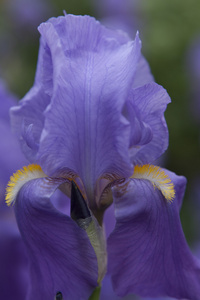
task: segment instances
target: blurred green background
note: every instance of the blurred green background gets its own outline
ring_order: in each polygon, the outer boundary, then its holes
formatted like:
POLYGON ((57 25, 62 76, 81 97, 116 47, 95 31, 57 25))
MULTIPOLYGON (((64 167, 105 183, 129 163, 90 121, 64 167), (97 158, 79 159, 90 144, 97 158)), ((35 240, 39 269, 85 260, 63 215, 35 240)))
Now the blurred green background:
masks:
MULTIPOLYGON (((191 76, 188 66, 188 57, 191 45, 200 34, 200 0, 194 0, 137 0, 132 0, 134 4, 131 11, 132 17, 135 21, 133 32, 139 30, 142 41, 142 51, 149 63, 156 82, 166 88, 172 100, 166 111, 166 115, 169 131, 169 148, 165 156, 165 167, 179 174, 187 177, 188 183, 181 213, 181 218, 185 234, 189 244, 200 238, 200 212, 198 216, 200 209, 200 175, 200 145, 199 141, 200 135, 200 122, 193 115, 191 107, 194 102, 191 81, 191 76)), ((101 5, 101 0, 56 0, 52 1, 20 0, 1 0, 0 5, 0 75, 7 84, 10 90, 21 98, 30 88, 33 84, 37 60, 39 41, 39 35, 37 28, 41 21, 46 21, 49 17, 62 15, 64 9, 67 13, 80 14, 88 14, 100 19, 104 17, 96 6, 101 5)))

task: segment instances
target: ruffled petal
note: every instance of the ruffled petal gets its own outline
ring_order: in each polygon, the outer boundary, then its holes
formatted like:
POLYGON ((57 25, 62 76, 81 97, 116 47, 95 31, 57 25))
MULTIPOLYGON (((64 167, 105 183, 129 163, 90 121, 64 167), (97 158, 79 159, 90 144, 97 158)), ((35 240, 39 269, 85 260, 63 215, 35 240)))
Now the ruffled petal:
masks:
POLYGON ((31 300, 54 299, 57 293, 61 292, 64 299, 70 299, 75 300, 84 299, 88 299, 93 290, 97 285, 97 275, 98 273, 96 256, 85 231, 78 226, 71 218, 63 214, 54 208, 50 201, 50 197, 64 180, 58 179, 42 178, 29 181, 22 187, 17 196, 14 208, 19 229, 26 245, 30 263, 31 283, 29 287, 28 295, 27 299, 31 300))
POLYGON ((182 229, 179 216, 179 210, 185 184, 185 178, 177 176, 173 173, 169 172, 168 173, 175 186, 176 192, 176 196, 172 204, 168 203, 159 190, 155 189, 150 181, 139 179, 134 179, 127 182, 127 186, 116 187, 113 191, 116 219, 117 221, 115 229, 108 239, 109 271, 112 276, 113 285, 114 289, 118 295, 123 296, 131 292, 145 297, 168 296, 180 299, 191 299, 198 300, 200 293, 200 264, 191 253, 185 239, 182 229))
POLYGON ((13 130, 18 137, 21 145, 22 150, 24 154, 30 162, 35 163, 36 161, 36 157, 39 147, 41 133, 43 129, 44 125, 44 111, 50 102, 52 91, 53 86, 52 79, 52 66, 50 52, 44 48, 44 41, 41 39, 36 73, 34 85, 30 90, 19 103, 19 105, 11 108, 10 112, 11 118, 11 123, 13 130))
POLYGON ((138 35, 134 42, 123 43, 115 37, 118 33, 105 28, 98 22, 88 16, 80 17, 68 15, 57 19, 51 19, 48 23, 42 24, 39 28, 41 35, 46 41, 46 48, 50 50, 53 64, 53 76, 54 88, 51 102, 45 112, 45 125, 42 133, 38 157, 39 162, 46 173, 51 176, 57 174, 63 170, 77 174, 82 180, 86 189, 88 197, 95 199, 92 190, 98 178, 108 174, 120 177, 128 177, 132 170, 128 154, 129 134, 129 124, 121 112, 129 93, 140 52, 140 43, 138 35))
POLYGON ((157 159, 167 148, 168 144, 168 131, 166 123, 164 116, 164 112, 168 103, 170 102, 170 98, 167 93, 165 89, 155 83, 150 83, 143 86, 132 90, 129 97, 129 101, 127 103, 125 114, 127 118, 131 124, 130 147, 129 152, 131 160, 134 164, 143 164, 150 163, 157 159))

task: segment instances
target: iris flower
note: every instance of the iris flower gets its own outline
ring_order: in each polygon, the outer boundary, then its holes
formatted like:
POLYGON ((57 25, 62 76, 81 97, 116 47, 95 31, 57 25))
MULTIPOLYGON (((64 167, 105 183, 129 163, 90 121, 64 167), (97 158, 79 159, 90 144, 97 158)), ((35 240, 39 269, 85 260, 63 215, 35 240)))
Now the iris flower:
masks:
POLYGON ((53 18, 39 26, 41 36, 38 63, 34 85, 17 106, 11 110, 12 125, 19 137, 23 151, 31 164, 15 173, 8 184, 6 200, 8 205, 13 205, 19 229, 26 246, 30 263, 30 283, 27 299, 68 299, 73 300, 88 299, 92 292, 102 281, 106 273, 111 275, 114 290, 117 295, 122 296, 132 293, 142 296, 166 296, 198 300, 200 293, 199 277, 200 273, 199 263, 191 254, 184 237, 179 217, 179 213, 186 183, 185 178, 153 165, 154 161, 165 151, 168 145, 168 132, 164 116, 164 112, 170 99, 165 89, 153 82, 147 63, 141 54, 141 44, 138 34, 132 42, 124 32, 110 30, 102 26, 98 21, 88 16, 66 15, 62 17, 53 18), (50 200, 57 189, 66 195, 66 201, 71 198, 71 212, 69 216, 56 208, 50 200), (106 241, 103 222, 104 212, 114 203, 116 226, 106 241))

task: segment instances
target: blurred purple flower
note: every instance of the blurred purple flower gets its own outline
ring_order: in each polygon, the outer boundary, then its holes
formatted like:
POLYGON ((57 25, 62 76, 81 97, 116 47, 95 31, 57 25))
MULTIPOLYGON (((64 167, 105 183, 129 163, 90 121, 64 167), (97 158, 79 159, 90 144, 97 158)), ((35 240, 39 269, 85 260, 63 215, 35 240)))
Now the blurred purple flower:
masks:
POLYGON ((119 29, 123 30, 128 33, 130 37, 134 37, 135 34, 138 29, 141 25, 141 18, 139 19, 138 17, 140 5, 140 2, 137 0, 93 0, 98 16, 101 18, 101 22, 110 28, 115 29, 119 29))
POLYGON ((34 35, 35 30, 40 23, 45 19, 49 17, 52 12, 52 5, 50 1, 44 0, 16 0, 14 1, 10 0, 6 0, 4 4, 5 6, 5 10, 7 14, 20 32, 20 29, 23 33, 27 31, 32 31, 34 35))
POLYGON ((191 107, 193 115, 196 119, 199 124, 200 99, 200 84, 199 86, 200 78, 200 37, 194 40, 189 49, 187 55, 187 73, 189 70, 189 77, 190 83, 191 95, 190 97, 192 101, 191 102, 191 107))
POLYGON ((42 165, 31 165, 16 173, 9 184, 7 192, 7 204, 13 204, 19 228, 27 247, 31 266, 31 282, 28 293, 28 300, 43 299, 53 299, 58 292, 70 300, 87 299, 97 285, 101 283, 106 271, 108 252, 108 273, 111 277, 115 293, 121 297, 133 292, 141 296, 168 296, 197 300, 200 293, 199 275, 200 269, 199 262, 192 256, 185 240, 180 221, 179 214, 186 182, 185 178, 151 165, 168 147, 168 132, 164 116, 164 112, 170 99, 166 91, 154 82, 145 59, 141 55, 141 45, 138 34, 133 42, 125 33, 107 29, 91 17, 66 15, 58 18, 53 18, 39 26, 41 37, 37 70, 34 85, 22 100, 19 105, 11 110, 13 127, 19 137, 23 151, 30 162, 42 165), (71 199, 71 217, 54 208, 50 200, 58 188, 71 199), (114 205, 116 226, 109 236, 107 251, 103 228, 103 214, 113 201, 114 205))
POLYGON ((20 149, 17 139, 11 132, 9 117, 9 111, 10 107, 17 104, 16 98, 12 94, 8 92, 3 82, 1 80, 0 85, 0 136, 1 140, 0 147, 0 294, 2 299, 17 300, 21 300, 25 299, 26 288, 27 284, 27 262, 26 251, 17 227, 14 217, 13 211, 5 205, 5 188, 11 174, 27 163, 20 149))
POLYGON ((21 151, 19 143, 15 135, 11 132, 9 112, 9 109, 13 106, 17 104, 17 98, 8 91, 4 83, 0 81, 0 128, 1 143, 0 144, 0 203, 0 211, 3 209, 10 211, 4 202, 5 196, 5 189, 9 179, 12 174, 17 170, 27 164, 27 161, 21 151))

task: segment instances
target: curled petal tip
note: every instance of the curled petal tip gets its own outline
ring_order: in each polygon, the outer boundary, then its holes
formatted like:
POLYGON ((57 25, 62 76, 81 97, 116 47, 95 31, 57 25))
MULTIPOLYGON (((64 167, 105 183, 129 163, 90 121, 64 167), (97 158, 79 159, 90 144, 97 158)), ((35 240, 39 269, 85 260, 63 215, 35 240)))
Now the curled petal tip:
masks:
POLYGON ((25 166, 21 169, 19 170, 10 177, 10 180, 7 185, 6 192, 5 201, 8 206, 13 205, 14 205, 16 197, 19 191, 24 184, 29 181, 33 179, 39 178, 46 177, 45 173, 44 173, 39 165, 35 164, 30 164, 32 165, 25 166))
POLYGON ((158 188, 166 199, 170 203, 174 200, 175 196, 175 190, 174 185, 169 177, 162 168, 161 168, 157 166, 147 164, 142 166, 136 165, 134 169, 134 172, 131 178, 141 179, 145 179, 150 181, 153 185, 154 187, 158 188))
POLYGON ((141 41, 139 35, 139 31, 136 32, 135 40, 141 45, 141 41))

